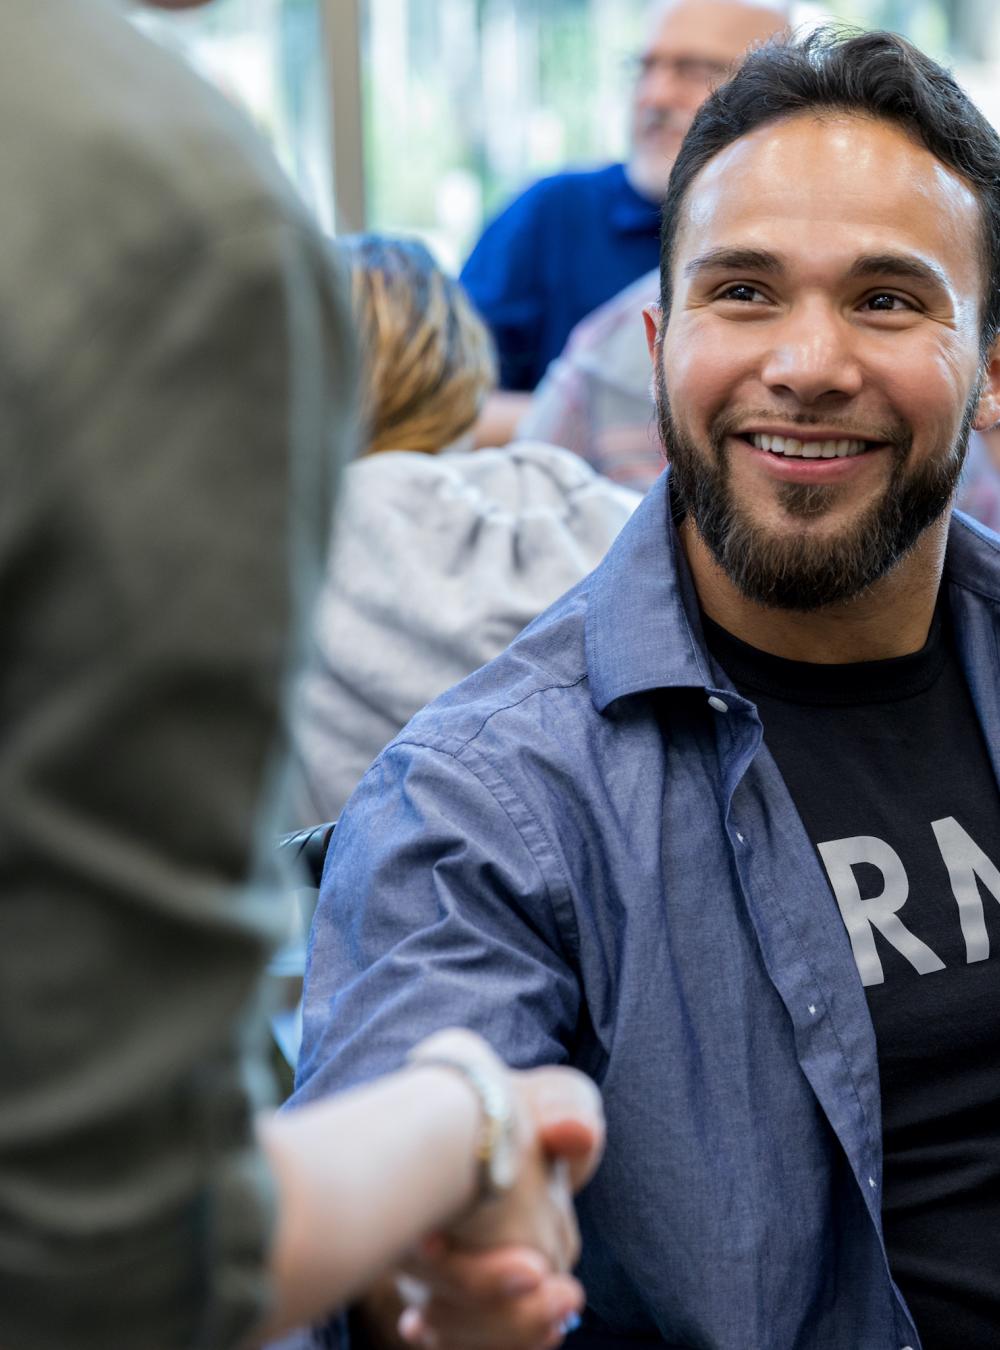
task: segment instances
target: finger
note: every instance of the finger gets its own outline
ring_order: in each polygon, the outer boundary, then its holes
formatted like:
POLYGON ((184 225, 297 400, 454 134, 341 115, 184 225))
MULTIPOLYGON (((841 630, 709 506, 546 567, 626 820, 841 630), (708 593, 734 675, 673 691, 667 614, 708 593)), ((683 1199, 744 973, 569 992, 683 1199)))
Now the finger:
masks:
POLYGON ((442 1233, 432 1233, 421 1239, 417 1245, 417 1250, 423 1258, 432 1260, 442 1255, 447 1250, 448 1244, 447 1239, 442 1233))
POLYGON ((418 1252, 412 1255, 405 1263, 405 1274, 423 1284, 434 1296, 445 1297, 456 1303, 476 1303, 517 1297, 534 1291, 551 1272, 551 1265, 544 1256, 530 1248, 509 1246, 474 1252, 448 1249, 430 1258, 418 1252))
POLYGON ((557 1326, 553 1328, 551 1335, 541 1350, 555 1350, 570 1332, 577 1330, 581 1324, 581 1316, 577 1313, 572 1313, 557 1326))
POLYGON ((543 1146, 551 1155, 566 1158, 570 1165, 573 1187, 578 1190, 596 1170, 604 1147, 605 1127, 602 1102, 596 1086, 582 1074, 566 1068, 551 1067, 529 1071, 523 1075, 529 1100, 543 1146))
POLYGON ((397 1334, 402 1341, 409 1345, 426 1347, 426 1350, 431 1350, 437 1343, 436 1334, 425 1324, 421 1311, 414 1307, 407 1307, 400 1316, 397 1326, 397 1334))
POLYGON ((569 1276, 550 1276, 533 1292, 514 1299, 480 1303, 475 1309, 460 1307, 446 1300, 433 1300, 420 1311, 420 1323, 426 1344, 429 1338, 442 1350, 540 1350, 559 1343, 565 1334, 567 1326, 583 1307, 584 1297, 582 1287, 569 1276))
POLYGON ((565 1160, 558 1159, 548 1164, 544 1195, 541 1199, 545 1210, 544 1227, 537 1230, 534 1241, 551 1263, 553 1273, 564 1273, 570 1270, 578 1258, 580 1250, 579 1233, 571 1190, 568 1166, 565 1160))
POLYGON ((603 1105, 600 1093, 593 1081, 578 1071, 564 1066, 547 1066, 524 1071, 514 1076, 523 1082, 537 1120, 544 1123, 562 1119, 576 1119, 595 1129, 603 1129, 604 1119, 603 1105))
POLYGON ((557 1159, 551 1166, 549 1192, 552 1203, 554 1231, 556 1235, 556 1246, 552 1256, 557 1270, 565 1272, 572 1269, 579 1257, 581 1248, 579 1232, 572 1196, 568 1162, 564 1159, 557 1159))
POLYGON ((539 1138, 544 1149, 550 1156, 564 1158, 570 1163, 574 1190, 580 1189, 595 1171, 603 1149, 603 1133, 598 1134, 593 1126, 577 1119, 563 1118, 539 1124, 539 1138))

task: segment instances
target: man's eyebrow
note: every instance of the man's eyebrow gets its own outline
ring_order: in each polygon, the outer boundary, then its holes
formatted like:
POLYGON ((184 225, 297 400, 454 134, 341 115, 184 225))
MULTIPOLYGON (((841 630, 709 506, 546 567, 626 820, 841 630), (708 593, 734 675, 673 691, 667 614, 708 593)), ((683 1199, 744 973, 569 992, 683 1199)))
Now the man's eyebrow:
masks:
POLYGON ((950 287, 945 273, 935 265, 913 255, 888 252, 880 254, 864 255, 855 260, 848 275, 855 278, 863 278, 881 276, 894 276, 914 280, 947 291, 950 287))
POLYGON ((785 270, 778 256, 768 251, 755 249, 718 247, 695 257, 684 266, 684 277, 691 278, 702 272, 713 270, 742 271, 759 273, 776 274, 785 270))
MULTIPOLYGON (((882 276, 893 276, 921 282, 948 291, 950 287, 945 273, 935 265, 914 255, 905 253, 886 252, 860 256, 851 266, 848 276, 855 278, 882 276)), ((784 265, 778 256, 766 250, 719 247, 699 255, 684 265, 684 274, 688 279, 706 271, 719 270, 761 273, 774 275, 784 271, 784 265)))

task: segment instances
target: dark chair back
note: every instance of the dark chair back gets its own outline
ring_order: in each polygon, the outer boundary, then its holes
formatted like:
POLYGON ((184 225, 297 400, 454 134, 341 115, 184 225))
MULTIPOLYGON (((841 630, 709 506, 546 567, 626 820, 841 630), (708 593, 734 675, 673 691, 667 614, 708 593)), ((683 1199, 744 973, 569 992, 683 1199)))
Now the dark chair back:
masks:
POLYGON ((321 824, 281 836, 278 841, 278 851, 287 852, 288 856, 298 859, 304 869, 309 882, 315 889, 319 889, 327 851, 336 826, 336 821, 321 824))
POLYGON ((304 885, 296 890, 300 935, 289 940, 272 958, 267 968, 273 996, 274 1010, 270 1020, 275 1044, 281 1058, 274 1063, 283 1094, 287 1096, 292 1087, 292 1078, 301 1037, 302 1010, 301 1005, 302 983, 306 959, 306 938, 316 903, 327 851, 337 822, 329 822, 281 836, 277 842, 277 849, 290 861, 297 860, 304 875, 304 885))

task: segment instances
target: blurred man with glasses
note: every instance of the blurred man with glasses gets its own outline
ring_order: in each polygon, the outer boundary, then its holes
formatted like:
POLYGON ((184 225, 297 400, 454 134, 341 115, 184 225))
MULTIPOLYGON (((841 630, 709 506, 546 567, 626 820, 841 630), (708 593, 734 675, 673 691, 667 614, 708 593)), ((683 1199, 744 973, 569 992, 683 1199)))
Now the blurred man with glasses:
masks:
POLYGON ((462 271, 462 280, 494 336, 500 359, 500 392, 488 400, 476 436, 480 444, 501 444, 510 439, 549 363, 559 355, 577 322, 658 264, 659 205, 680 142, 703 99, 747 49, 769 38, 787 24, 787 8, 778 0, 660 0, 650 8, 646 43, 633 63, 635 75, 630 123, 630 148, 627 162, 594 170, 562 172, 534 183, 487 227, 462 271))

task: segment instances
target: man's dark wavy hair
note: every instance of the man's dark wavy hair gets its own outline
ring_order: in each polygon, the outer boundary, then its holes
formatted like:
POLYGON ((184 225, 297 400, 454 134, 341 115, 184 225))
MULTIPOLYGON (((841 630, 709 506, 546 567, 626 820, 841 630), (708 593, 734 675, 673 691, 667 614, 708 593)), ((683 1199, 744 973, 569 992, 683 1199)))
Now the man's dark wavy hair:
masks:
POLYGON ((773 40, 749 54, 733 77, 716 89, 698 111, 673 166, 663 205, 660 256, 662 310, 666 319, 671 305, 673 256, 686 195, 696 174, 722 150, 759 127, 805 112, 843 112, 896 123, 971 185, 980 201, 982 217, 981 251, 986 282, 981 315, 981 348, 985 352, 1000 330, 1000 136, 950 74, 901 36, 879 30, 867 33, 828 24, 798 38, 773 40))

